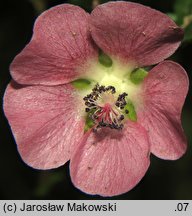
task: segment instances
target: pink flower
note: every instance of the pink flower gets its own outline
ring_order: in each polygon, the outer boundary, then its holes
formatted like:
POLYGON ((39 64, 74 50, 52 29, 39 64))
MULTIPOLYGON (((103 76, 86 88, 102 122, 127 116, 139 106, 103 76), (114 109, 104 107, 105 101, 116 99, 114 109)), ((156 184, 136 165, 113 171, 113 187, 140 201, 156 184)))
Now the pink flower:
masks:
POLYGON ((131 190, 144 176, 150 164, 149 156, 151 152, 159 158, 174 160, 179 158, 186 152, 186 141, 180 121, 181 111, 188 89, 188 78, 184 69, 179 65, 171 61, 163 61, 177 49, 183 36, 183 31, 168 17, 160 12, 139 4, 127 2, 111 2, 96 7, 90 15, 79 7, 67 4, 60 5, 45 12, 37 19, 34 28, 34 33, 30 43, 14 59, 10 69, 14 81, 8 85, 4 99, 4 110, 10 124, 22 159, 30 166, 37 169, 49 169, 58 167, 70 160, 71 177, 74 185, 86 193, 107 196, 117 195, 131 190), (102 65, 98 60, 98 47, 112 59, 111 65, 102 65), (147 73, 142 67, 157 64, 147 73))

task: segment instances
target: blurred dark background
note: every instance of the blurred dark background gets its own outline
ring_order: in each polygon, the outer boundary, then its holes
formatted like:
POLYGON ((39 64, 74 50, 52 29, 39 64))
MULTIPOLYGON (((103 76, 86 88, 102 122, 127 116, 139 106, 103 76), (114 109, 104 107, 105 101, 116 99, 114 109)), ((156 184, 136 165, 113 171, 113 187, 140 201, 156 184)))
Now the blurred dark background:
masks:
MULTIPOLYGON (((71 182, 69 171, 69 163, 59 168, 49 171, 38 171, 31 168, 23 163, 17 151, 15 143, 9 126, 6 119, 3 114, 3 110, 1 108, 0 122, 0 187, 0 198, 3 199, 104 199, 99 196, 92 196, 85 194, 74 187, 71 182)), ((151 165, 146 175, 136 187, 128 193, 118 196, 109 199, 192 199, 192 114, 191 107, 192 94, 190 89, 182 114, 182 119, 183 125, 188 141, 189 146, 186 154, 180 159, 176 161, 167 161, 159 159, 151 155, 151 165)), ((70 3, 79 5, 89 12, 93 9, 93 0, 71 0, 67 1, 51 0, 1 0, 0 9, 0 93, 2 98, 6 87, 11 78, 9 74, 9 66, 15 55, 19 53, 30 40, 32 34, 33 24, 37 16, 43 11, 58 4, 65 3, 70 3)), ((181 64, 186 70, 191 81, 192 73, 192 0, 172 0, 166 1, 142 0, 134 1, 154 8, 168 14, 172 18, 185 29, 185 37, 181 46, 171 58, 181 64)), ((94 2, 99 3, 107 2, 107 0, 94 1, 94 2)), ((1 106, 2 108, 2 99, 1 100, 1 106)))

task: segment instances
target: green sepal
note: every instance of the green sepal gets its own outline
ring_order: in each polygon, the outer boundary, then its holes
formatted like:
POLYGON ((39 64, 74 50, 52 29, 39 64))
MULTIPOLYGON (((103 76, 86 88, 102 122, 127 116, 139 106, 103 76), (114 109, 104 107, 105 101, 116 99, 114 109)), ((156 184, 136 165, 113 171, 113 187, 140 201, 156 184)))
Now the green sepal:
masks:
POLYGON ((102 52, 101 52, 99 56, 99 60, 100 64, 104 65, 106 67, 111 67, 113 62, 112 61, 112 60, 109 56, 102 52))
POLYGON ((95 109, 92 109, 91 111, 87 113, 85 124, 84 128, 84 132, 86 132, 95 125, 95 123, 91 118, 90 116, 95 112, 95 109))
POLYGON ((73 81, 72 84, 75 88, 81 90, 85 89, 90 88, 91 84, 91 81, 86 79, 80 79, 73 81))
POLYGON ((127 100, 127 103, 125 107, 124 108, 124 113, 125 117, 129 118, 131 121, 137 121, 137 116, 134 105, 133 104, 131 101, 132 100, 127 100), (126 114, 126 110, 128 110, 128 114, 126 114))
POLYGON ((140 84, 144 79, 147 75, 148 73, 145 69, 141 68, 138 69, 133 71, 130 75, 130 80, 135 84, 140 84))

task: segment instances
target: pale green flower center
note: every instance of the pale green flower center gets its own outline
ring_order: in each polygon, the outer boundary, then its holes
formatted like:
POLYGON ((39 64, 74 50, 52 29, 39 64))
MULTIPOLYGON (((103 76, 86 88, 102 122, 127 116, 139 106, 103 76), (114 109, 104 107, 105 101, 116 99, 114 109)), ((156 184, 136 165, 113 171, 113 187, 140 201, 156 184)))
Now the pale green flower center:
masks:
POLYGON ((91 70, 89 77, 75 81, 73 84, 76 88, 80 89, 80 94, 81 94, 85 104, 84 111, 84 116, 86 120, 86 124, 85 131, 92 127, 96 130, 102 127, 108 127, 119 130, 122 129, 126 120, 137 121, 137 117, 136 108, 141 102, 141 98, 142 82, 147 73, 145 70, 141 69, 134 70, 130 65, 123 65, 114 61, 111 65, 105 66, 101 64, 95 65, 91 70))

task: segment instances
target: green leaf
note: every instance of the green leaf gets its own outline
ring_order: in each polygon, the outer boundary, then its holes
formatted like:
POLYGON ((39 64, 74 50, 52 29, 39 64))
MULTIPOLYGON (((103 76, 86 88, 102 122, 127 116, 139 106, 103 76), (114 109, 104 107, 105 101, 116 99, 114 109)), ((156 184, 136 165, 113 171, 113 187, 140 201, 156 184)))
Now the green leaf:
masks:
POLYGON ((86 0, 84 1, 80 0, 69 0, 68 3, 79 6, 84 9, 88 12, 91 12, 92 10, 92 0, 86 0))
POLYGON ((85 89, 90 88, 91 84, 91 81, 86 79, 80 79, 73 81, 72 84, 75 88, 81 90, 85 89))
POLYGON ((125 107, 124 108, 124 115, 130 119, 132 121, 137 121, 137 116, 134 105, 133 104, 131 101, 132 100, 127 100, 127 103, 125 107), (126 112, 128 109, 128 115, 126 112))
POLYGON ((35 10, 35 13, 38 15, 47 9, 47 4, 48 4, 46 0, 27 0, 30 1, 33 6, 35 10))
POLYGON ((49 194, 53 187, 60 182, 62 182, 64 177, 63 173, 59 172, 53 172, 55 173, 48 172, 44 172, 46 173, 41 173, 41 177, 40 181, 41 180, 37 186, 37 187, 34 192, 34 195, 40 197, 48 196, 46 195, 49 194))
POLYGON ((101 52, 99 56, 99 62, 106 67, 111 67, 112 66, 112 62, 111 58, 107 55, 105 53, 101 52))
MULTIPOLYGON (((91 12, 94 8, 95 2, 94 4, 94 0, 72 0, 68 0, 68 3, 80 6, 81 7, 87 11, 87 12, 91 12)), ((98 4, 102 4, 109 1, 107 0, 95 0, 97 3, 98 4)))
POLYGON ((191 23, 185 28, 184 41, 187 42, 192 42, 192 23, 191 23))
POLYGON ((172 13, 167 13, 168 16, 175 22, 176 22, 178 18, 177 15, 178 14, 172 13))
POLYGON ((176 0, 174 7, 174 10, 177 16, 178 17, 177 22, 179 25, 182 25, 184 20, 184 17, 192 14, 192 1, 190 0, 176 0))
POLYGON ((138 69, 133 71, 130 76, 130 80, 135 84, 140 84, 144 79, 147 75, 149 73, 147 71, 141 68, 138 69))

